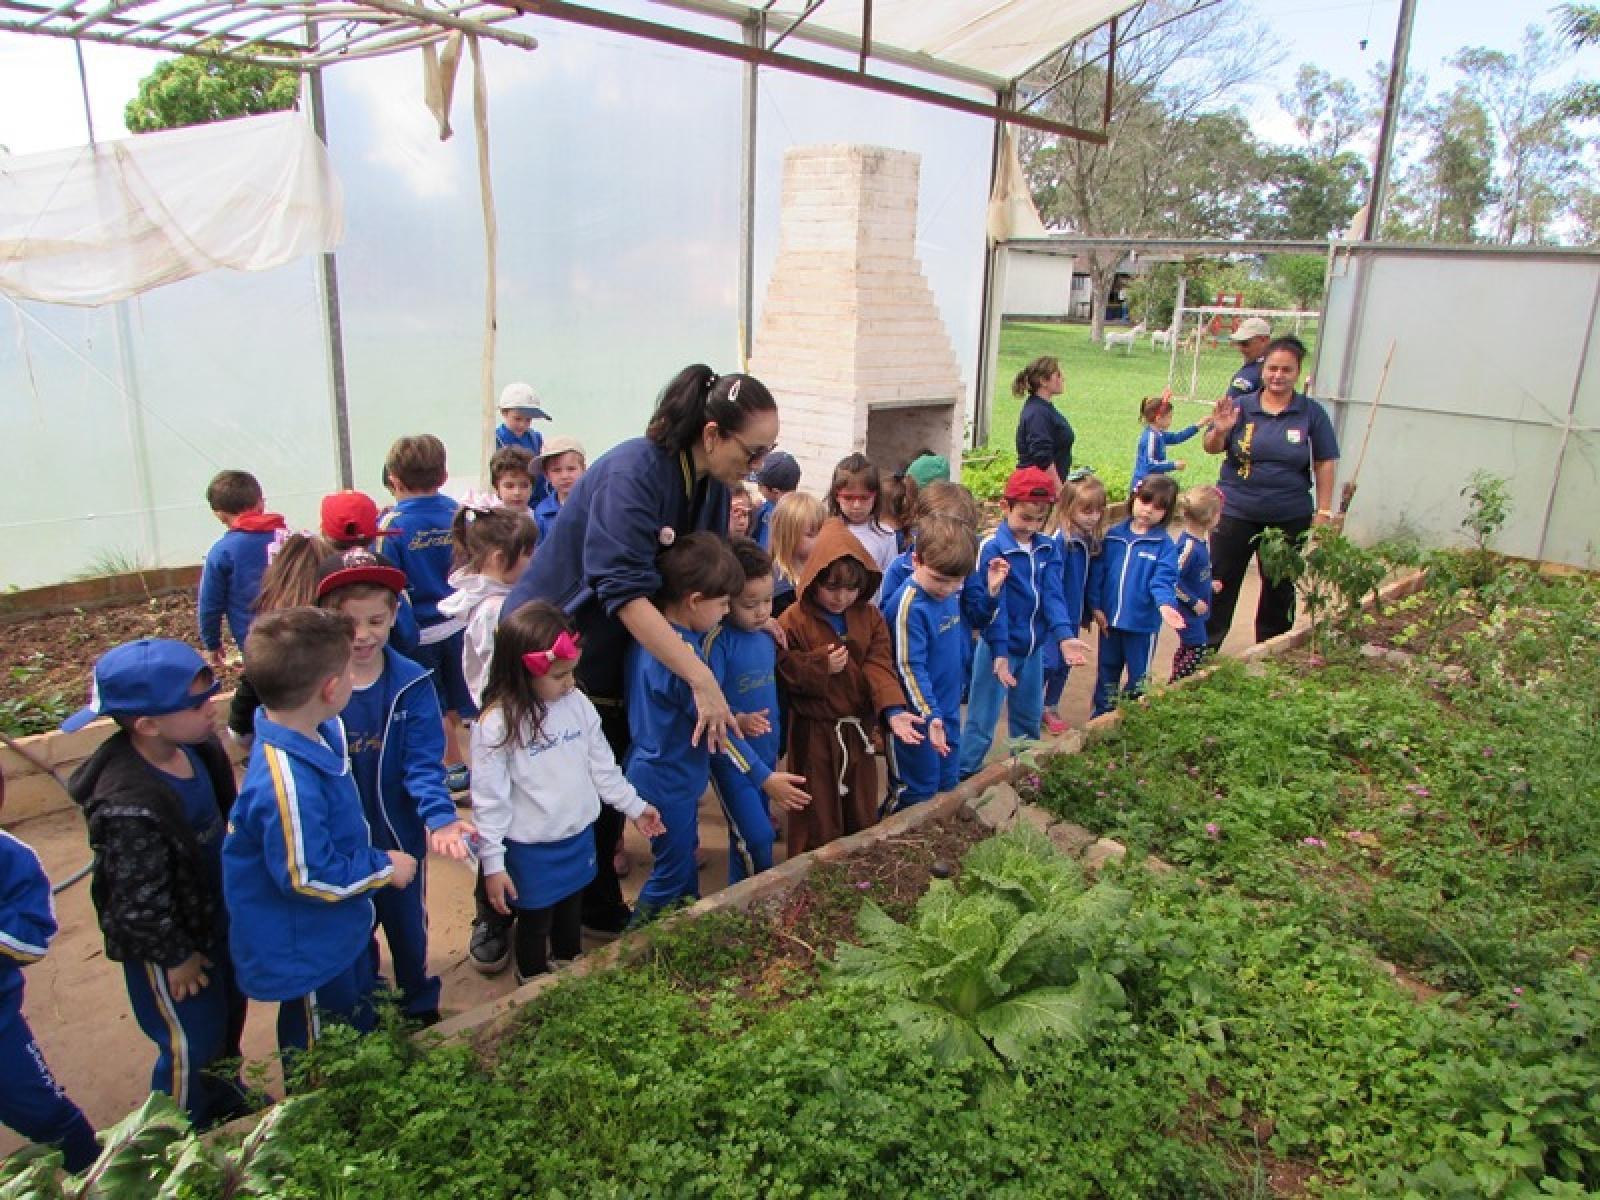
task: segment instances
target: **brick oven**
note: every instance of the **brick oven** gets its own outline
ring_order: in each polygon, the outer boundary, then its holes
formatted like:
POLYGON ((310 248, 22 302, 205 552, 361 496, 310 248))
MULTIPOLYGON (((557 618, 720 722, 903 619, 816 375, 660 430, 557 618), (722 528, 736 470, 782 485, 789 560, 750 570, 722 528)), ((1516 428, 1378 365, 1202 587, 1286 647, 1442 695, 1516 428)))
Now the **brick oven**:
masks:
POLYGON ((967 405, 954 349, 914 251, 920 159, 912 153, 858 144, 791 148, 785 156, 780 219, 780 248, 754 339, 749 371, 768 385, 778 400, 782 423, 780 443, 802 467, 802 489, 824 494, 836 461, 863 448, 881 468, 899 469, 925 450, 948 456, 957 475, 967 405))

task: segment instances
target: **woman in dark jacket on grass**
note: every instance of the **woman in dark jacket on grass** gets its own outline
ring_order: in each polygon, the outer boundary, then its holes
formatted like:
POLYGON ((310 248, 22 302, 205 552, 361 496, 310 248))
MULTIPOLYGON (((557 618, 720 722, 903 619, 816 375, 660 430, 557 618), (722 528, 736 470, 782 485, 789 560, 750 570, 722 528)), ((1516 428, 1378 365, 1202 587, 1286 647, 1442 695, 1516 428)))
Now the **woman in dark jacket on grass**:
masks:
POLYGON ((1016 435, 1018 468, 1032 466, 1049 473, 1058 491, 1070 472, 1075 434, 1068 420, 1051 402, 1064 391, 1063 377, 1057 358, 1044 356, 1033 361, 1016 376, 1012 386, 1013 395, 1027 397, 1020 412, 1016 435))

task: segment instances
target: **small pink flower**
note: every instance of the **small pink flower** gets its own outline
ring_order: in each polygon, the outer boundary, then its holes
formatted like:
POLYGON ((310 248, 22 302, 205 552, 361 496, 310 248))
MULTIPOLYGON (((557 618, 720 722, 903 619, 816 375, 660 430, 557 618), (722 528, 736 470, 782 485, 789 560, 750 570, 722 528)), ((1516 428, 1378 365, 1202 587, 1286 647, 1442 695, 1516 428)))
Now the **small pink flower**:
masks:
POLYGON ((1508 1005, 1508 1008, 1512 1010, 1516 1010, 1520 1008, 1520 1004, 1513 1002, 1508 1005))
POLYGON ((858 890, 866 890, 870 889, 872 885, 870 881, 863 880, 857 883, 856 886, 858 890))
POLYGON ((1208 822, 1205 826, 1205 831, 1208 837, 1213 840, 1219 840, 1221 835, 1221 830, 1219 825, 1214 822, 1208 822))
POLYGON ((1517 986, 1512 989, 1514 994, 1519 996, 1523 994, 1524 990, 1522 986, 1517 986))
POLYGON ((1346 831, 1345 835, 1349 840, 1356 841, 1360 841, 1365 835, 1363 831, 1356 830, 1346 831))
POLYGON ((1326 845, 1323 839, 1312 836, 1302 837, 1302 844, 1307 846, 1320 848, 1326 845))
POLYGON ((1493 757, 1495 752, 1492 746, 1484 746, 1481 752, 1483 757, 1488 758, 1493 757))
POLYGON ((1405 790, 1414 795, 1420 798, 1426 798, 1430 796, 1430 789, 1424 786, 1412 784, 1414 785, 1407 785, 1405 790))

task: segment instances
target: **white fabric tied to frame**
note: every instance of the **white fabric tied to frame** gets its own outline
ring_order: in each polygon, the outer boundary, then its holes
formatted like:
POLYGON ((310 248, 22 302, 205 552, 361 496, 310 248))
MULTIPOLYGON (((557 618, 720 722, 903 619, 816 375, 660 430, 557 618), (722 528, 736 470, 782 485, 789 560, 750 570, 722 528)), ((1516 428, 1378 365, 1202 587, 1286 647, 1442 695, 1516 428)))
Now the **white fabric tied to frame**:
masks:
POLYGON ((90 147, 0 158, 0 292, 17 298, 84 306, 105 304, 217 268, 260 272, 307 254, 333 251, 343 232, 342 193, 325 148, 302 113, 281 112, 143 135, 90 147))

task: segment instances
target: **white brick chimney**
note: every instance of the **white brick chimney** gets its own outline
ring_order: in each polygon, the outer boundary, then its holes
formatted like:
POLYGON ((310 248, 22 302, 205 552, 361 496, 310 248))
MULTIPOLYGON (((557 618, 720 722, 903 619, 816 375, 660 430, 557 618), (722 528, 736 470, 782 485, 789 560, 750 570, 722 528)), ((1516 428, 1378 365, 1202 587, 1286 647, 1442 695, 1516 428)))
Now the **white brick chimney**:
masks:
POLYGON ((797 458, 802 470, 802 490, 824 495, 835 464, 848 453, 864 449, 880 468, 899 469, 924 450, 947 456, 957 479, 965 409, 964 389, 954 349, 914 251, 920 158, 912 153, 858 144, 793 148, 785 155, 778 255, 753 343, 749 370, 772 390, 780 406, 780 445, 797 458))

